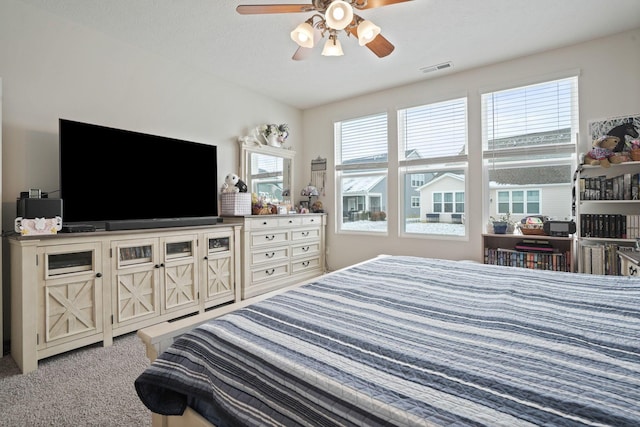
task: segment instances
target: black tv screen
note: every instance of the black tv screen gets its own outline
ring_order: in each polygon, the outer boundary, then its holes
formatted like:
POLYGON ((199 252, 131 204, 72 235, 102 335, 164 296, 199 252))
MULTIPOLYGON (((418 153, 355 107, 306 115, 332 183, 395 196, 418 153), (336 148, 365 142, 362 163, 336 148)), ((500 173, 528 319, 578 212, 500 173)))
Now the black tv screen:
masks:
POLYGON ((60 195, 63 202, 63 224, 91 224, 102 229, 108 221, 156 219, 170 219, 218 216, 217 189, 217 146, 68 120, 59 119, 60 195))

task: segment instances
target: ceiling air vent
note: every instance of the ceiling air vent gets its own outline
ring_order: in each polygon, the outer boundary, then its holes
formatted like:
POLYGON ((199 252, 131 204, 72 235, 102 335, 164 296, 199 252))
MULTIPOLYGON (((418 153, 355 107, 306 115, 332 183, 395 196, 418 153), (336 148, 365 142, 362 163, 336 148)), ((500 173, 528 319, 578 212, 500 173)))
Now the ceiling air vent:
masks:
POLYGON ((451 61, 439 64, 420 68, 420 69, 424 74, 445 69, 452 67, 452 65, 451 61))

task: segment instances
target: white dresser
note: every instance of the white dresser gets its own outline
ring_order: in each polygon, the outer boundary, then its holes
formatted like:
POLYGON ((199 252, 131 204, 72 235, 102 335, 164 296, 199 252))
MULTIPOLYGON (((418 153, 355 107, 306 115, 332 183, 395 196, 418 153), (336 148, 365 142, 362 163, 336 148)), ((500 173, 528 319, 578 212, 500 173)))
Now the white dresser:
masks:
POLYGON ((242 257, 242 300, 258 295, 295 283, 324 274, 325 270, 325 238, 326 214, 299 214, 297 215, 263 215, 240 217, 225 217, 224 223, 232 223, 238 221, 243 224, 241 249, 242 257))

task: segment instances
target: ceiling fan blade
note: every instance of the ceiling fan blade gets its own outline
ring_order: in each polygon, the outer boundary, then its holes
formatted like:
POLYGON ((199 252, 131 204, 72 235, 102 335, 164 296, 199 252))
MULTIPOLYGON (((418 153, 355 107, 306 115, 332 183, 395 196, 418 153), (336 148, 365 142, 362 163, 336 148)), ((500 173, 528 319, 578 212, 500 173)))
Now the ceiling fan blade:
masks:
POLYGON ((362 10, 376 8, 394 4, 399 3, 411 1, 413 0, 368 0, 366 6, 357 8, 362 10))
POLYGON ((365 45, 367 47, 376 55, 381 58, 387 56, 392 53, 395 48, 395 46, 391 43, 384 37, 379 33, 373 40, 365 45))
POLYGON ((307 4, 273 4, 271 5, 241 5, 237 6, 236 11, 241 14, 266 14, 289 13, 307 12, 315 10, 314 6, 307 4))
MULTIPOLYGON (((367 47, 376 55, 381 58, 387 56, 392 53, 395 48, 393 44, 388 41, 382 34, 378 34, 374 39, 365 45, 367 47)), ((348 29, 350 34, 358 38, 357 27, 352 27, 348 29)))

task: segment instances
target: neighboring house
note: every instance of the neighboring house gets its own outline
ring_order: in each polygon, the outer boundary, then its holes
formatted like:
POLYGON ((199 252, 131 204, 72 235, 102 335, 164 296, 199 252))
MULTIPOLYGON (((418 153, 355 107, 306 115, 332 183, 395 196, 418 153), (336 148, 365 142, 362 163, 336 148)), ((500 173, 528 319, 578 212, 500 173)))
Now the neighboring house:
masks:
POLYGON ((419 192, 421 201, 420 214, 421 220, 426 220, 430 222, 460 222, 464 220, 465 206, 465 183, 464 176, 451 173, 445 173, 436 177, 422 186, 416 189, 419 192))
MULTIPOLYGON (((361 219, 367 219, 363 216, 354 214, 354 212, 366 213, 367 212, 386 211, 387 189, 387 177, 355 177, 345 179, 343 191, 343 221, 351 221, 361 219)), ((404 186, 405 191, 404 198, 404 211, 407 217, 418 217, 420 213, 420 205, 419 194, 416 190, 419 186, 423 185, 426 179, 433 179, 433 174, 426 173, 422 174, 407 175, 407 181, 404 186)), ((345 161, 344 164, 356 164, 387 161, 387 154, 382 155, 362 157, 345 161)), ((416 150, 409 150, 406 154, 406 159, 418 159, 422 157, 416 150)))
POLYGON ((367 213, 374 212, 385 211, 387 202, 386 177, 377 175, 375 176, 359 177, 347 178, 343 180, 343 189, 342 193, 343 201, 343 221, 351 221, 368 219, 367 213))
MULTIPOLYGON (((568 218, 571 214, 571 171, 566 165, 558 166, 534 166, 530 164, 523 167, 502 168, 499 161, 496 168, 489 168, 489 215, 497 218, 507 213, 516 221, 528 215, 542 215, 558 219, 568 218)), ((464 221, 465 209, 465 184, 463 175, 452 173, 423 172, 423 173, 407 174, 404 189, 404 210, 406 218, 417 218, 422 221, 458 223, 464 221)), ((367 213, 386 209, 387 191, 387 181, 385 176, 361 176, 345 179, 343 191, 343 220, 348 221, 368 219, 367 213)), ((525 151, 530 146, 541 144, 552 144, 571 140, 570 128, 555 131, 526 134, 491 140, 488 144, 497 150, 506 147, 521 147, 525 151)), ((386 155, 380 155, 352 159, 344 164, 383 162, 387 160, 386 155)), ((406 153, 407 159, 418 159, 422 157, 415 149, 406 153)))
POLYGON ((571 214, 571 200, 572 188, 570 170, 565 166, 543 166, 516 170, 512 169, 500 169, 490 172, 490 215, 497 218, 509 212, 514 220, 518 220, 530 215, 542 215, 562 220, 568 218, 571 214))

